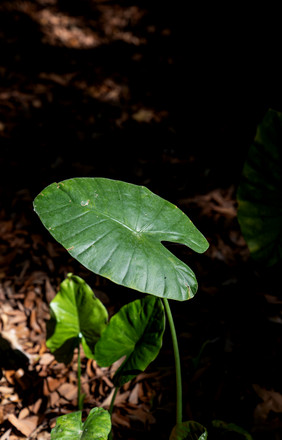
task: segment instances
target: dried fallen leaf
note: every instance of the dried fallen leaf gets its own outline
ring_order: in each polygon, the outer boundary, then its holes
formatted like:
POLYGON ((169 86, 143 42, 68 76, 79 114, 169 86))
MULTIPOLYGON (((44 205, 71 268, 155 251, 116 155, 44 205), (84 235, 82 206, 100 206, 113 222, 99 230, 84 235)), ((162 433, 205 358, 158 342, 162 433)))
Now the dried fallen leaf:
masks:
POLYGON ((0 391, 1 395, 6 396, 4 395, 9 395, 14 392, 14 388, 6 386, 0 386, 0 391))
POLYGON ((12 430, 12 428, 8 429, 1 437, 0 440, 6 440, 10 439, 10 434, 12 430))
POLYGON ((43 366, 44 365, 50 365, 54 360, 55 359, 53 355, 49 353, 44 353, 40 358, 39 364, 43 366))
POLYGON ((31 433, 35 430, 37 426, 38 418, 37 416, 31 416, 26 418, 22 420, 18 419, 15 415, 11 414, 9 414, 8 419, 9 422, 19 431, 27 437, 31 435, 31 433))
POLYGON ((140 420, 144 424, 152 424, 156 422, 156 420, 152 414, 150 412, 146 406, 141 404, 142 405, 135 406, 135 408, 132 406, 131 408, 130 406, 126 407, 126 411, 133 417, 136 419, 140 420))
POLYGON ((31 384, 31 382, 27 375, 26 375, 24 370, 21 368, 15 372, 14 378, 24 391, 30 388, 31 384))
POLYGON ((50 440, 50 433, 47 431, 43 431, 41 432, 37 435, 36 440, 50 440))
POLYGON ((147 123, 151 122, 154 118, 155 115, 153 110, 151 109, 146 109, 144 108, 139 110, 132 115, 132 118, 138 122, 142 122, 147 123))
POLYGON ((58 379, 50 376, 46 378, 49 391, 52 392, 56 390, 63 382, 63 378, 59 379, 58 379))
POLYGON ((125 406, 127 402, 128 398, 130 394, 130 391, 125 391, 127 392, 119 393, 116 397, 115 402, 115 406, 125 406))
POLYGON ((50 407, 55 407, 57 404, 60 398, 60 396, 57 391, 55 391, 49 394, 49 403, 50 407))
POLYGON ((29 308, 27 309, 32 309, 34 307, 34 303, 36 296, 36 292, 35 294, 34 290, 29 290, 26 295, 24 301, 24 307, 29 308))
POLYGON ((0 406, 0 425, 4 422, 5 418, 4 414, 4 410, 3 406, 0 406))
POLYGON ((42 398, 39 398, 34 404, 29 407, 30 410, 35 414, 37 414, 39 411, 42 404, 42 398))
POLYGON ((45 284, 45 293, 46 299, 48 303, 49 304, 54 298, 56 294, 56 293, 52 286, 50 282, 47 277, 45 284))
MULTIPOLYGON (((102 407, 107 408, 110 406, 114 392, 115 391, 113 388, 112 390, 108 396, 106 398, 101 404, 102 407)), ((119 395, 115 396, 118 397, 118 396, 119 395)))
POLYGON ((69 383, 63 383, 57 390, 61 396, 67 400, 71 401, 77 397, 77 387, 69 383))
POLYGON ((121 411, 114 411, 112 415, 112 424, 116 426, 120 425, 126 427, 126 428, 130 428, 130 423, 127 417, 123 416, 120 412, 121 411))
POLYGON ((37 321, 37 314, 36 309, 34 309, 31 311, 30 318, 30 325, 33 330, 37 333, 40 334, 42 333, 42 331, 37 321))
POLYGON ((277 413, 282 413, 282 395, 274 390, 268 390, 254 383, 253 387, 258 396, 264 401, 258 404, 256 408, 255 407, 254 417, 259 420, 266 420, 268 416, 270 411, 277 413))
POLYGON ((128 401, 132 404, 136 404, 137 406, 139 399, 139 391, 140 385, 138 382, 134 387, 130 394, 128 401))
POLYGON ((29 409, 25 407, 26 408, 24 408, 19 412, 18 419, 24 419, 29 416, 29 409))

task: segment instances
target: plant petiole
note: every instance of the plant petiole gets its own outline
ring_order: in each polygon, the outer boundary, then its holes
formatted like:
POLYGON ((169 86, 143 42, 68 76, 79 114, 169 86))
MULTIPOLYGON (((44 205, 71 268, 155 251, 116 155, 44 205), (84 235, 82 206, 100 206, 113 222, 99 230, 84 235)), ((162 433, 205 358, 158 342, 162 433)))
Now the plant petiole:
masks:
MULTIPOLYGON (((116 387, 113 394, 110 405, 109 412, 110 416, 112 416, 113 408, 114 408, 114 404, 119 388, 120 387, 116 387)), ((111 430, 108 436, 108 440, 112 440, 113 439, 112 430, 111 430)))
POLYGON ((165 298, 163 298, 163 302, 168 320, 172 339, 173 348, 175 361, 176 383, 176 425, 182 423, 182 385, 181 368, 179 350, 177 336, 174 323, 173 318, 169 304, 168 300, 165 298))
POLYGON ((120 387, 116 387, 114 391, 114 393, 111 400, 109 411, 109 412, 111 416, 113 411, 115 399, 117 395, 119 388, 120 387))
POLYGON ((81 365, 80 348, 80 344, 81 338, 79 338, 78 341, 78 345, 77 349, 78 349, 77 368, 77 376, 78 388, 77 392, 78 406, 78 410, 82 410, 83 408, 83 399, 81 395, 81 365))

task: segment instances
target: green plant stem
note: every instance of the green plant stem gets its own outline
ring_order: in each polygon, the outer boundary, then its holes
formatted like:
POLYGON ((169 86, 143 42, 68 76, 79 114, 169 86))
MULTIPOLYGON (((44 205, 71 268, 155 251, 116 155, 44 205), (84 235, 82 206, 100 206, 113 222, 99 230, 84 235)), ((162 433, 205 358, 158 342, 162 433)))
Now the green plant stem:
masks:
POLYGON ((114 404, 117 393, 119 389, 119 387, 116 387, 112 398, 111 401, 109 411, 110 415, 112 415, 114 404))
POLYGON ((83 402, 81 398, 81 365, 80 348, 80 341, 78 344, 78 351, 77 368, 77 373, 78 391, 78 410, 82 410, 83 408, 83 402))
POLYGON ((181 368, 179 350, 177 337, 174 323, 171 311, 168 300, 164 297, 163 301, 170 328, 173 346, 175 362, 176 382, 176 424, 182 424, 182 385, 181 368))
MULTIPOLYGON (((113 395, 111 401, 109 411, 110 416, 112 416, 112 414, 114 406, 115 399, 119 389, 119 387, 116 387, 113 395)), ((113 438, 112 429, 108 436, 108 440, 112 440, 113 438)))

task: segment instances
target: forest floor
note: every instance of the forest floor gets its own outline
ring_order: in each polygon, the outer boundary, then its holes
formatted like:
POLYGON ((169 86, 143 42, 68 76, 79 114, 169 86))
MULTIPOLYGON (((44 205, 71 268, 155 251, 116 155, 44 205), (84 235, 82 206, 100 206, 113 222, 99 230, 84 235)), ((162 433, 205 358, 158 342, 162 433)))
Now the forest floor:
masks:
MULTIPOLYGON (((44 229, 32 208, 32 200, 47 184, 75 176, 102 176, 144 185, 179 206, 193 221, 209 241, 210 247, 204 255, 196 255, 179 245, 167 245, 177 256, 190 264, 197 276, 200 289, 193 299, 185 303, 172 303, 179 339, 183 372, 184 420, 198 420, 209 429, 209 440, 219 438, 212 428, 213 419, 235 424, 249 431, 255 440, 277 440, 282 438, 281 332, 282 316, 282 300, 278 293, 278 273, 262 270, 252 261, 238 224, 236 193, 242 166, 256 129, 269 103, 246 94, 243 106, 239 89, 229 89, 227 98, 221 77, 211 72, 205 77, 205 70, 211 60, 208 48, 204 54, 207 64, 194 51, 180 1, 172 8, 145 1, 107 1, 27 0, 18 2, 2 1, 0 8, 0 39, 1 43, 0 78, 0 183, 0 364, 2 371, 0 382, 0 440, 25 438, 42 440, 49 438, 57 416, 77 409, 77 353, 70 365, 59 364, 46 347, 46 323, 49 318, 49 305, 67 274, 72 272, 85 279, 112 314, 139 295, 92 274, 73 260, 44 229)), ((149 368, 120 390, 113 415, 114 434, 116 439, 166 439, 174 424, 175 402, 173 357, 170 336, 166 331, 160 355, 149 368)), ((85 395, 85 415, 94 405, 108 408, 113 390, 112 368, 100 368, 94 360, 87 360, 82 354, 82 388, 85 395)), ((235 434, 225 433, 221 439, 236 439, 235 434)))

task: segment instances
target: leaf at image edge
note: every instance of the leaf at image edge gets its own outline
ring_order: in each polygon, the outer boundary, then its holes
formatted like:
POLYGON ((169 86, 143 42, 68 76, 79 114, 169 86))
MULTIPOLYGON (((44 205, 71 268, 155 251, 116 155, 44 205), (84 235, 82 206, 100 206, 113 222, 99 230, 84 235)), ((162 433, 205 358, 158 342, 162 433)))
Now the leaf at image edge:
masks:
POLYGON ((252 256, 255 260, 269 266, 273 265, 282 259, 282 146, 282 114, 271 109, 266 114, 261 124, 259 124, 254 142, 251 146, 244 164, 241 180, 237 193, 238 205, 238 218, 241 229, 252 256))
POLYGON ((109 434, 111 430, 111 419, 110 415, 108 411, 100 407, 92 408, 83 426, 84 433, 81 438, 84 440, 107 440, 109 434))
POLYGON ((193 421, 187 421, 180 424, 179 424, 174 427, 170 435, 169 440, 207 440, 208 436, 207 430, 202 425, 197 422, 193 421))
POLYGON ((51 433, 51 440, 108 440, 108 435, 111 429, 111 422, 109 413, 102 408, 94 407, 90 412, 85 422, 81 422, 82 412, 79 411, 60 416, 56 420, 56 424, 51 433))
POLYGON ((239 434, 242 439, 249 440, 253 440, 253 438, 250 433, 243 428, 233 423, 227 423, 223 421, 219 420, 213 420, 212 422, 212 426, 217 429, 222 433, 227 432, 234 432, 239 434))

